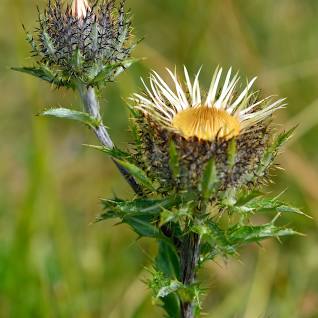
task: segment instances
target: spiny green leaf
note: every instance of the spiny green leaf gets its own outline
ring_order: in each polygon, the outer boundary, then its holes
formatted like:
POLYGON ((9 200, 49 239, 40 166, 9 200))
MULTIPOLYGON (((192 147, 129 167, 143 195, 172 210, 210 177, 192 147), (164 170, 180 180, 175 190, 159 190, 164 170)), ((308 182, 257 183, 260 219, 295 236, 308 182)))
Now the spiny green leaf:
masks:
POLYGON ((15 67, 11 68, 12 70, 28 74, 41 79, 57 86, 58 87, 74 88, 74 84, 69 80, 64 79, 64 78, 57 73, 55 73, 48 67, 44 65, 39 66, 41 67, 15 67))
MULTIPOLYGON (((162 302, 162 307, 168 315, 169 318, 178 318, 181 316, 180 309, 180 302, 178 297, 175 293, 171 293, 164 298, 160 298, 162 302)), ((152 290, 155 297, 155 300, 159 299, 158 298, 157 296, 161 288, 165 287, 165 286, 169 285, 170 280, 166 277, 164 273, 159 270, 153 270, 149 272, 153 273, 152 274, 152 279, 148 281, 149 285, 149 286, 152 290)))
POLYGON ((181 314, 180 309, 180 302, 178 296, 174 293, 172 294, 170 294, 163 299, 162 300, 163 304, 162 307, 168 315, 164 317, 173 318, 180 318, 181 314))
POLYGON ((244 192, 237 194, 235 192, 227 191, 222 200, 221 206, 225 208, 230 212, 247 213, 264 212, 269 211, 273 211, 281 213, 294 213, 302 215, 311 218, 299 209, 291 206, 285 203, 278 200, 278 196, 271 199, 263 197, 263 193, 257 190, 254 190, 246 193, 244 192))
POLYGON ((100 83, 101 82, 109 81, 112 73, 118 66, 118 64, 105 64, 107 65, 103 65, 101 69, 99 69, 97 74, 90 83, 90 85, 95 85, 100 83))
MULTIPOLYGON (((203 222, 198 222, 193 226, 191 230, 196 233, 200 235, 203 243, 205 242, 209 244, 210 248, 217 251, 217 253, 227 254, 232 255, 235 253, 235 249, 229 241, 224 230, 223 230, 215 223, 210 220, 203 222)), ((210 251, 214 254, 215 254, 215 251, 210 251)))
POLYGON ((39 50, 37 45, 32 34, 26 30, 25 26, 23 24, 22 26, 26 34, 26 39, 28 43, 29 43, 32 48, 32 53, 37 54, 35 55, 39 54, 39 50))
POLYGON ((171 170, 173 175, 175 178, 179 176, 180 172, 180 168, 178 155, 176 147, 173 141, 171 141, 169 147, 169 166, 171 170))
POLYGON ((281 202, 280 201, 280 205, 276 207, 276 211, 280 213, 286 213, 284 212, 290 213, 294 213, 299 214, 305 216, 309 218, 313 218, 312 217, 306 214, 302 211, 299 209, 295 207, 290 206, 281 202))
POLYGON ((265 152, 261 160, 261 163, 258 168, 256 172, 257 175, 262 176, 265 170, 271 165, 279 150, 288 140, 290 138, 297 127, 298 126, 296 126, 287 131, 280 134, 271 142, 271 144, 265 152))
POLYGON ((126 217, 143 217, 143 215, 148 216, 151 223, 158 222, 160 213, 166 208, 171 208, 176 205, 180 202, 180 198, 175 196, 171 196, 163 199, 137 199, 130 201, 126 201, 118 199, 108 199, 102 200, 104 206, 105 212, 96 218, 96 222, 98 222, 114 218, 118 218, 122 219, 126 217))
POLYGON ((167 210, 166 209, 164 210, 160 213, 160 224, 158 225, 162 226, 168 223, 175 221, 176 217, 174 212, 173 211, 167 210))
POLYGON ((174 197, 167 197, 169 198, 155 200, 149 199, 138 199, 131 201, 125 201, 117 199, 113 200, 106 199, 102 201, 106 210, 117 210, 124 214, 145 214, 158 215, 162 212, 164 208, 168 208, 174 205, 176 198, 174 197))
POLYGON ((84 144, 84 146, 89 148, 97 150, 105 153, 113 158, 123 160, 128 159, 132 156, 130 154, 116 147, 112 148, 108 148, 103 146, 91 145, 84 144))
POLYGON ((113 80, 116 77, 125 70, 138 61, 140 60, 138 59, 127 59, 127 60, 117 63, 109 64, 105 64, 101 66, 98 67, 97 76, 96 74, 92 80, 91 79, 90 85, 97 85, 102 82, 102 83, 113 80))
POLYGON ((275 198, 274 199, 260 198, 254 198, 254 199, 250 201, 245 205, 247 208, 251 208, 253 211, 266 210, 273 210, 277 212, 285 212, 294 213, 306 216, 307 215, 300 210, 300 209, 293 207, 290 206, 283 202, 279 201, 275 198))
POLYGON ((170 280, 170 284, 161 288, 156 296, 158 298, 163 298, 167 296, 172 293, 173 293, 179 290, 179 289, 184 287, 182 283, 176 280, 172 280, 171 282, 170 280))
POLYGON ((277 238, 279 237, 300 234, 295 231, 291 229, 287 228, 279 227, 275 225, 272 222, 267 224, 258 226, 245 226, 237 225, 233 227, 228 230, 227 235, 230 243, 234 245, 240 245, 255 242, 259 242, 266 239, 271 238, 277 238))
POLYGON ((189 205, 181 207, 172 211, 165 209, 164 208, 160 215, 160 226, 172 222, 178 223, 176 222, 181 222, 185 219, 192 219, 191 206, 191 204, 189 204, 189 205))
POLYGON ((270 211, 274 211, 280 213, 294 213, 302 215, 308 217, 310 217, 303 212, 299 209, 291 206, 274 198, 272 199, 262 197, 262 193, 255 191, 251 191, 248 195, 239 197, 237 202, 235 202, 232 204, 226 204, 229 202, 223 201, 224 206, 229 212, 248 213, 265 212, 270 211))
POLYGON ((218 182, 217 171, 214 159, 211 159, 207 164, 203 174, 202 182, 201 183, 200 188, 203 198, 207 200, 208 199, 212 196, 216 189, 216 187, 218 182))
POLYGON ((41 116, 54 117, 67 119, 77 121, 85 124, 89 126, 94 128, 99 125, 99 121, 98 120, 92 117, 87 113, 82 112, 69 109, 65 108, 52 108, 40 113, 41 116))
POLYGON ((115 78, 121 74, 123 72, 134 64, 140 61, 141 60, 136 58, 132 58, 121 62, 120 65, 121 66, 118 66, 114 75, 113 74, 113 78, 115 78))
POLYGON ((102 215, 96 218, 96 222, 117 218, 121 219, 121 223, 127 224, 141 237, 160 237, 160 232, 156 225, 158 218, 157 214, 150 210, 144 209, 136 212, 136 205, 134 208, 131 203, 127 205, 125 201, 113 200, 113 201, 109 200, 106 202, 105 200, 104 202, 106 210, 102 215), (131 208, 133 210, 128 210, 131 208))
POLYGON ((146 174, 143 170, 131 163, 122 160, 116 159, 116 161, 130 173, 137 181, 151 191, 155 191, 156 190, 152 183, 152 181, 148 178, 146 174))
POLYGON ((179 258, 174 246, 170 244, 170 243, 163 240, 162 239, 159 243, 159 247, 157 256, 155 260, 155 266, 157 270, 165 274, 165 276, 170 278, 171 279, 179 279, 180 277, 180 263, 179 258))
POLYGON ((273 148, 276 149, 282 147, 291 137, 295 131, 297 127, 298 126, 296 126, 282 133, 277 136, 273 143, 273 148))
POLYGON ((122 222, 127 224, 141 237, 154 237, 159 238, 160 236, 160 232, 158 228, 153 224, 153 216, 145 214, 138 214, 140 215, 129 216, 125 216, 122 218, 122 222))
POLYGON ((237 195, 237 200, 236 204, 239 206, 245 205, 246 204, 254 199, 258 198, 264 195, 261 191, 254 189, 254 190, 246 192, 247 191, 243 191, 237 195))

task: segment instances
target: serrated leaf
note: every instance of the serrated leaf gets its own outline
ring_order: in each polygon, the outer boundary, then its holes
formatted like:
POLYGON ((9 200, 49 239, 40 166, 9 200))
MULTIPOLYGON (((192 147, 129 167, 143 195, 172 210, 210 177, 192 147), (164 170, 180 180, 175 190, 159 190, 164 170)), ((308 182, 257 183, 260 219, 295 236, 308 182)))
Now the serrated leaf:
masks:
POLYGON ((177 291, 181 288, 183 288, 183 284, 180 282, 176 280, 172 280, 168 286, 165 286, 161 288, 156 296, 158 298, 163 298, 177 291))
POLYGON ((198 223, 193 226, 191 230, 195 233, 199 234, 201 238, 203 243, 209 244, 210 248, 212 254, 217 254, 219 253, 232 255, 235 253, 235 249, 230 242, 227 237, 225 231, 220 228, 217 224, 209 220, 205 222, 198 223))
POLYGON ((189 206, 187 206, 181 207, 172 211, 165 209, 160 213, 160 226, 162 226, 166 224, 172 222, 176 222, 174 223, 180 222, 185 219, 192 219, 191 208, 190 204, 189 206))
POLYGON ((263 192, 262 192, 258 190, 253 190, 246 193, 247 192, 242 192, 238 194, 236 205, 237 204, 238 206, 242 206, 246 204, 254 199, 258 198, 264 195, 263 192))
POLYGON ((95 128, 99 123, 99 121, 92 117, 87 113, 82 112, 69 109, 65 108, 54 108, 46 110, 41 113, 40 112, 40 116, 53 117, 62 118, 77 121, 85 124, 91 127, 95 128))
MULTIPOLYGON (((158 218, 155 214, 139 212, 130 213, 128 210, 121 210, 117 208, 110 209, 108 206, 106 212, 100 216, 96 218, 95 222, 100 222, 106 220, 118 218, 120 219, 122 223, 129 225, 133 230, 135 232, 141 237, 155 237, 160 238, 160 231, 156 225, 158 218)), ((106 205, 112 205, 109 201, 106 205)))
POLYGON ((305 216, 309 218, 313 218, 312 217, 306 214, 302 211, 299 209, 295 207, 293 207, 281 202, 279 202, 280 205, 276 207, 276 211, 280 213, 294 213, 299 214, 305 216))
POLYGON ((258 226, 245 226, 237 225, 229 229, 227 233, 227 236, 231 244, 235 245, 239 245, 256 242, 256 243, 269 238, 275 238, 299 234, 295 231, 291 229, 287 228, 279 227, 271 223, 266 224, 258 226))
POLYGON ((118 64, 105 64, 107 65, 103 65, 103 67, 99 70, 97 74, 90 83, 90 85, 95 85, 100 83, 101 82, 109 81, 112 73, 118 66, 118 64))
POLYGON ((38 47, 37 45, 32 34, 26 30, 25 26, 23 24, 22 26, 26 34, 26 39, 27 41, 30 45, 32 49, 32 53, 36 54, 37 56, 39 53, 38 47))
POLYGON ((163 210, 163 209, 171 207, 175 204, 177 198, 173 197, 168 197, 168 198, 156 200, 150 199, 138 199, 130 201, 125 201, 117 199, 113 200, 109 200, 107 199, 102 201, 106 210, 113 210, 120 211, 121 215, 130 214, 130 215, 137 214, 159 215, 163 210))
POLYGON ((200 188, 203 198, 207 200, 208 199, 212 196, 216 189, 218 182, 217 171, 214 159, 211 159, 207 164, 205 169, 203 173, 203 176, 200 188))
POLYGON ((163 240, 162 239, 159 243, 159 247, 157 256, 155 260, 155 266, 157 270, 163 273, 168 277, 171 279, 179 279, 180 277, 180 263, 179 258, 174 246, 170 244, 170 243, 163 240))
POLYGON ((138 182, 149 190, 152 191, 156 191, 155 187, 153 186, 152 182, 148 177, 144 171, 135 165, 126 161, 125 161, 117 159, 115 160, 130 173, 138 182))
POLYGON ((171 141, 169 147, 169 164, 170 170, 171 170, 174 177, 176 178, 179 176, 180 172, 180 168, 178 155, 176 147, 174 143, 174 142, 171 141))
POLYGON ((294 127, 278 135, 274 141, 273 145, 274 149, 280 148, 281 147, 288 141, 295 131, 297 127, 297 126, 294 127))
POLYGON ((122 61, 120 66, 117 69, 114 75, 113 74, 113 78, 115 78, 121 74, 123 72, 134 64, 138 62, 139 60, 140 62, 140 59, 134 58, 130 59, 128 59, 124 61, 122 61))
POLYGON ((254 212, 252 213, 261 212, 272 211, 280 213, 294 213, 308 217, 310 217, 307 215, 299 209, 291 206, 283 202, 277 200, 276 198, 272 199, 265 198, 257 196, 253 198, 252 198, 244 204, 238 204, 243 202, 242 201, 238 202, 234 207, 234 211, 246 213, 249 213, 254 212))
POLYGON ((161 200, 142 199, 138 199, 131 201, 124 201, 119 199, 107 200, 103 200, 104 207, 106 211, 100 216, 95 220, 98 222, 105 220, 116 218, 120 218, 122 222, 127 224, 131 226, 136 233, 141 236, 155 237, 159 237, 160 231, 156 225, 158 222, 160 213, 165 206, 169 207, 174 204, 174 198, 166 198, 161 200))
POLYGON ((290 138, 297 127, 298 126, 296 126, 287 131, 280 134, 271 142, 271 144, 266 151, 265 151, 260 164, 256 172, 257 175, 262 176, 264 172, 272 163, 279 150, 288 140, 290 138))
POLYGON ((160 226, 162 226, 168 223, 175 221, 176 217, 174 212, 164 209, 166 210, 163 210, 160 214, 160 226))
POLYGON ((180 309, 180 302, 178 296, 175 294, 170 294, 163 299, 162 300, 163 304, 162 307, 168 315, 167 317, 170 318, 180 318, 181 314, 180 309))
POLYGON ((91 145, 84 144, 84 146, 89 148, 97 150, 105 153, 113 158, 121 160, 129 159, 131 156, 130 154, 116 147, 112 148, 108 148, 103 146, 91 145))
POLYGON ((158 228, 153 224, 153 216, 145 214, 137 214, 139 215, 129 216, 125 216, 122 218, 122 222, 127 224, 141 237, 150 237, 155 238, 153 237, 159 238, 160 236, 160 232, 158 228))
POLYGON ((138 61, 140 61, 137 59, 126 59, 128 60, 112 64, 104 64, 101 68, 100 66, 97 75, 91 80, 90 85, 98 85, 98 84, 113 80, 113 79, 119 75, 125 70, 138 61))
MULTIPOLYGON (((280 213, 294 213, 302 215, 311 218, 299 209, 291 206, 285 203, 278 200, 278 196, 271 199, 263 197, 263 193, 257 190, 246 193, 241 193, 237 196, 237 200, 235 200, 235 193, 234 195, 234 199, 230 200, 227 196, 223 197, 222 206, 229 210, 228 211, 232 212, 245 213, 251 213, 272 211, 280 213)), ((231 193, 228 194, 231 195, 231 193)))
MULTIPOLYGON (((163 302, 162 307, 166 312, 167 313, 169 318, 178 318, 181 316, 180 309, 180 302, 178 296, 174 293, 170 293, 170 294, 163 298, 159 299, 163 302)), ((170 281, 164 274, 164 273, 160 271, 154 270, 152 273, 152 278, 149 282, 149 286, 152 290, 157 300, 157 296, 161 288, 165 287, 165 286, 169 285, 170 281)))
POLYGON ((11 68, 12 70, 28 74, 30 75, 41 79, 57 86, 58 87, 74 88, 74 84, 70 81, 69 80, 65 80, 62 76, 60 76, 56 73, 55 73, 49 68, 43 65, 39 67, 15 67, 11 68))

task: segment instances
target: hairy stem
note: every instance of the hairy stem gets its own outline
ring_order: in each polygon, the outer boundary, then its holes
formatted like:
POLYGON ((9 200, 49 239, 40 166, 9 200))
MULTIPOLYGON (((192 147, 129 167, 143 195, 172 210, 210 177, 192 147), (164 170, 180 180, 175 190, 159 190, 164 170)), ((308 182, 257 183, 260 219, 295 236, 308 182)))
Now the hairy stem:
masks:
MULTIPOLYGON (((96 119, 100 123, 93 129, 95 134, 102 145, 110 149, 114 148, 114 144, 105 126, 102 121, 100 113, 100 107, 99 102, 96 95, 94 87, 85 87, 82 85, 78 85, 78 89, 82 100, 84 105, 85 111, 91 116, 96 119)), ((143 193, 142 189, 135 180, 124 167, 114 160, 113 161, 125 179, 137 195, 142 195, 143 193)))
MULTIPOLYGON (((182 245, 180 254, 181 262, 181 278, 184 285, 188 286, 192 285, 195 281, 196 276, 196 272, 200 254, 200 235, 193 233, 189 233, 184 239, 182 245)), ((181 318, 195 318, 195 305, 193 300, 191 301, 181 301, 181 318)))

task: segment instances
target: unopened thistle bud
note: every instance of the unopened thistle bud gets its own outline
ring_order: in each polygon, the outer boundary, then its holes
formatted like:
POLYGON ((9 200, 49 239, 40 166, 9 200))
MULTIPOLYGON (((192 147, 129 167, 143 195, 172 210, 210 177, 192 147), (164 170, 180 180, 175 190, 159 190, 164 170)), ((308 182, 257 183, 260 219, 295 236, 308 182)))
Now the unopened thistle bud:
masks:
POLYGON ((231 68, 226 74, 223 85, 220 85, 222 76, 222 69, 217 69, 212 78, 210 88, 206 94, 201 89, 199 83, 199 72, 192 83, 186 67, 184 73, 184 82, 177 75, 169 70, 172 86, 165 82, 155 71, 150 77, 150 88, 145 83, 145 90, 143 94, 135 94, 133 98, 133 108, 136 115, 134 122, 139 133, 140 146, 137 150, 137 161, 152 179, 159 181, 160 188, 163 192, 170 193, 174 191, 201 191, 203 182, 211 183, 210 187, 216 187, 214 192, 257 184, 265 180, 271 163, 274 157, 269 119, 273 113, 284 106, 284 99, 273 100, 272 98, 258 99, 258 93, 251 90, 256 78, 252 79, 242 91, 239 90, 239 74, 232 76, 231 68))
POLYGON ((33 55, 37 58, 37 62, 40 66, 41 76, 45 72, 44 78, 59 86, 66 86, 73 87, 78 83, 94 86, 100 86, 113 79, 132 63, 130 56, 135 44, 132 39, 132 31, 130 15, 125 12, 124 1, 108 0, 103 1, 90 7, 88 0, 73 0, 71 7, 64 7, 61 0, 49 0, 46 10, 39 14, 39 25, 34 36, 28 34, 28 39, 32 47, 33 55))

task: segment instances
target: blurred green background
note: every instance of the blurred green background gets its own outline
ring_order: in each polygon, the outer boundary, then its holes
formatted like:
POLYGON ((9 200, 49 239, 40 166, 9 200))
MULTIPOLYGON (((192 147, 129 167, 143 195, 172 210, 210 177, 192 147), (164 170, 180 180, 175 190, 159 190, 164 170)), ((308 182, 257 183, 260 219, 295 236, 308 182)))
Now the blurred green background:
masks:
MULTIPOLYGON (((151 296, 142 282, 147 276, 145 269, 157 250, 154 242, 146 240, 136 241, 136 236, 125 226, 114 227, 112 223, 90 224, 101 209, 99 198, 109 197, 115 194, 130 198, 132 194, 108 158, 102 154, 85 148, 82 143, 98 144, 91 132, 72 122, 42 119, 34 116, 46 106, 71 106, 78 109, 81 101, 71 92, 62 90, 57 91, 36 79, 9 71, 10 66, 30 65, 29 50, 21 24, 32 30, 36 25, 36 5, 45 6, 45 0, 1 0, 0 11, 0 200, 0 317, 25 318, 30 317, 125 318, 162 317, 161 309, 153 309, 151 296)), ((299 123, 297 133, 279 160, 286 171, 276 171, 273 185, 265 189, 276 194, 284 190, 283 198, 313 216, 313 220, 291 215, 282 220, 307 236, 284 239, 282 243, 273 240, 265 242, 262 248, 250 246, 242 250, 240 259, 211 262, 201 273, 208 291, 203 307, 207 317, 216 318, 245 317, 313 318, 318 316, 318 95, 318 0, 128 0, 128 6, 132 8, 136 35, 146 38, 133 53, 137 57, 147 57, 139 65, 135 65, 104 91, 102 96, 103 114, 114 140, 124 147, 130 137, 127 128, 127 113, 123 100, 140 87, 139 76, 146 76, 150 67, 164 74, 164 67, 187 65, 193 73, 203 64, 202 82, 207 88, 212 71, 216 65, 232 66, 248 76, 259 75, 258 85, 267 94, 276 94, 288 97, 289 107, 275 116, 275 122, 286 128, 299 123)))

